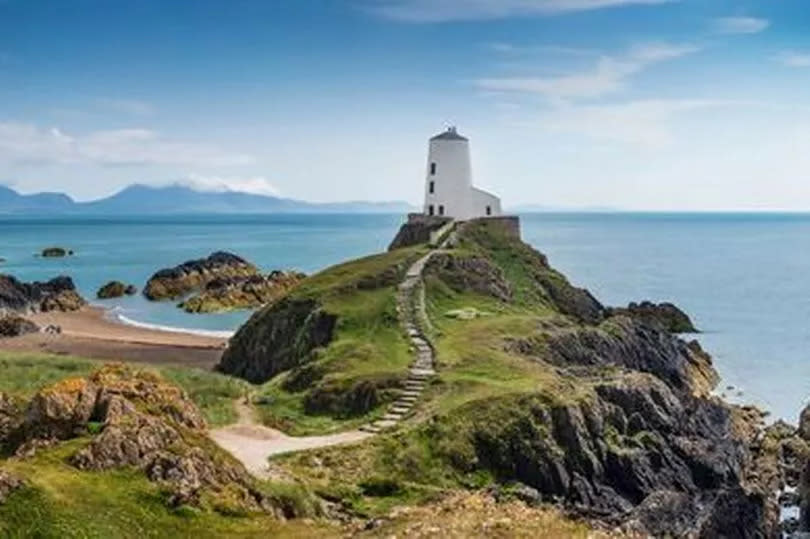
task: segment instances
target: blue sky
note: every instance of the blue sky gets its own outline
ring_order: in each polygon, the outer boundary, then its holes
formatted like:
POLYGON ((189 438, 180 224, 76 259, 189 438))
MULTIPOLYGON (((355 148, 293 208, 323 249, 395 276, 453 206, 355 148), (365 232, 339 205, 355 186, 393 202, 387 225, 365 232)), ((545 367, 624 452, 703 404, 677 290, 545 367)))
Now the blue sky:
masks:
POLYGON ((357 199, 420 201, 428 137, 453 123, 472 140, 475 182, 502 195, 506 206, 529 203, 558 207, 610 207, 653 210, 766 209, 810 210, 810 12, 802 0, 757 1, 695 0, 177 0, 0 0, 0 181, 25 192, 58 189, 83 200, 103 196, 134 182, 161 184, 179 181, 212 189, 239 189, 321 201, 357 199))

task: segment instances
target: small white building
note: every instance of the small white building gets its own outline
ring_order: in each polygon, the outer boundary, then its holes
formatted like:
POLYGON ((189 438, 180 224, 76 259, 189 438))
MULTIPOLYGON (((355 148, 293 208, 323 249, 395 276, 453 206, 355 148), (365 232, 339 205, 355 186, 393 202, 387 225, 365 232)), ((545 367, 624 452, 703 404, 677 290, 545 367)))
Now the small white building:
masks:
POLYGON ((431 216, 447 216, 461 221, 481 217, 501 215, 501 203, 499 198, 473 186, 469 145, 469 140, 458 133, 455 127, 450 127, 448 130, 431 138, 429 144, 425 193, 424 214, 431 216))

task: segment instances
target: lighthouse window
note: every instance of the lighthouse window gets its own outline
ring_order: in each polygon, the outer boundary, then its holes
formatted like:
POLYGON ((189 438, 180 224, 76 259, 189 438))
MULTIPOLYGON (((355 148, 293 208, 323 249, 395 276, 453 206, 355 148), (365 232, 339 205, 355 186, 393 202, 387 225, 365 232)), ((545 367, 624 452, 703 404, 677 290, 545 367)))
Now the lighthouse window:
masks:
POLYGON ((433 205, 429 205, 428 210, 428 214, 431 216, 435 215, 434 214, 434 207, 433 205))
POLYGON ((435 187, 435 183, 434 181, 430 181, 429 184, 429 193, 432 194, 434 193, 435 187))
POLYGON ((437 166, 435 162, 432 162, 430 166, 430 173, 431 175, 435 175, 437 166))
POLYGON ((486 214, 487 216, 491 216, 492 213, 491 206, 486 206, 486 214))
POLYGON ((442 216, 444 215, 444 207, 443 205, 439 205, 438 211, 439 209, 439 215, 442 216))

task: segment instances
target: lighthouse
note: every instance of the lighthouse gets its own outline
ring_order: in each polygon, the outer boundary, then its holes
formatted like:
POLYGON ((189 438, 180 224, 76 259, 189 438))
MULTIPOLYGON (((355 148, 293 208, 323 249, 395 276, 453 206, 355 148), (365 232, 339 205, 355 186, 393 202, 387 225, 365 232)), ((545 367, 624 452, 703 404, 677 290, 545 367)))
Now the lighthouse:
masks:
POLYGON ((473 186, 469 142, 467 138, 459 134, 454 126, 431 138, 429 144, 425 188, 424 214, 430 216, 449 217, 458 220, 466 220, 482 217, 492 217, 501 215, 501 203, 499 198, 473 186))

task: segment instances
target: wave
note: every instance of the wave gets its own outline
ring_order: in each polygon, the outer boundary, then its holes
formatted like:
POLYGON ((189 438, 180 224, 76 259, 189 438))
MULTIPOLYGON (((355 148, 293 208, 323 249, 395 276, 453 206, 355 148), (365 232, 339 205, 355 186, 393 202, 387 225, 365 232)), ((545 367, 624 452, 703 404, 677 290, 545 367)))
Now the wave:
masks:
POLYGON ((222 338, 229 339, 234 335, 235 331, 227 331, 209 330, 189 328, 183 328, 140 322, 129 318, 117 312, 115 316, 116 321, 127 325, 144 329, 175 333, 181 333, 190 334, 208 337, 222 338))

